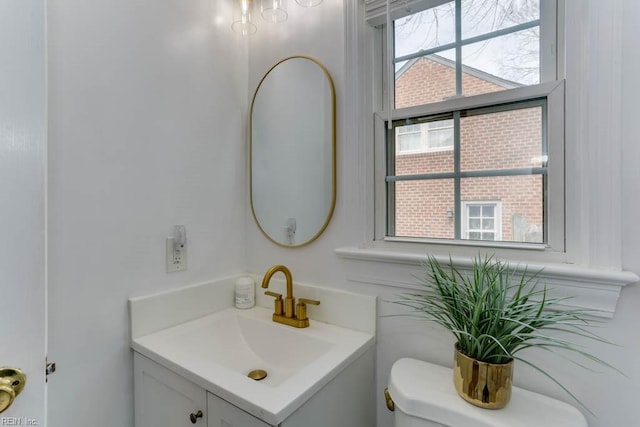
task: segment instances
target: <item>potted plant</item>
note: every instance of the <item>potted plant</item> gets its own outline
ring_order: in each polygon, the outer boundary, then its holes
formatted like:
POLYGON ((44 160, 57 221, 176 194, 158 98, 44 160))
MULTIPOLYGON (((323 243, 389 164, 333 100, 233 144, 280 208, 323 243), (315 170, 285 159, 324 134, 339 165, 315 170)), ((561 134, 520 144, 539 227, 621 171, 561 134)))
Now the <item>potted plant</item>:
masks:
POLYGON ((565 387, 543 369, 521 356, 521 351, 530 348, 540 348, 554 353, 566 351, 611 368, 606 362, 582 350, 564 337, 583 337, 606 342, 586 328, 592 323, 588 310, 560 308, 567 298, 550 298, 545 287, 538 286, 537 274, 530 274, 525 270, 518 274, 506 263, 489 256, 474 258, 469 274, 459 270, 450 259, 448 265, 441 264, 436 258, 429 256, 426 265, 428 278, 422 282, 426 292, 409 294, 395 302, 412 308, 419 318, 437 323, 452 333, 457 340, 454 355, 454 384, 461 397, 477 406, 493 409, 504 407, 510 399, 514 359, 530 366, 556 383, 583 407, 582 403, 565 387))

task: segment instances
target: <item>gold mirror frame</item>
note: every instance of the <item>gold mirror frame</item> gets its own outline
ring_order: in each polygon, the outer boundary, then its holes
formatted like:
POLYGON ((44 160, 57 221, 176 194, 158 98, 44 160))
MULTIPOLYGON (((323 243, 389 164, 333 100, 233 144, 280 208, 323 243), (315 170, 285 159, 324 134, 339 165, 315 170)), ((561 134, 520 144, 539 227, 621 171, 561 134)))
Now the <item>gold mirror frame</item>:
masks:
POLYGON ((279 61, 270 68, 261 79, 254 93, 251 104, 249 115, 249 168, 250 200, 253 218, 261 232, 268 240, 279 246, 287 248, 296 248, 303 247, 313 242, 318 239, 328 226, 331 220, 335 209, 337 189, 337 168, 336 163, 337 159, 336 152, 336 99, 334 83, 328 70, 325 66, 315 59, 311 57, 302 55, 293 55, 285 58, 279 61), (257 95, 264 81, 274 69, 283 63, 292 59, 305 59, 311 61, 322 70, 326 78, 330 90, 331 100, 331 188, 332 192, 330 206, 325 221, 316 233, 310 238, 302 243, 290 245, 276 240, 266 232, 257 217, 254 205, 253 172, 253 118, 254 106, 257 95))

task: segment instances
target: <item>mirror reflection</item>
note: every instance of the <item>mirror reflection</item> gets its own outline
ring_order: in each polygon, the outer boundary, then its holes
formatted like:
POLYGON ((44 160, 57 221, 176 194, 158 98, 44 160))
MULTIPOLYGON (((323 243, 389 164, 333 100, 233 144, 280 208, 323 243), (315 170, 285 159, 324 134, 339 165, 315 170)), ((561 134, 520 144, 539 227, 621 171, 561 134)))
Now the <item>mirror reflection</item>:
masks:
POLYGON ((324 67, 312 58, 296 56, 281 60, 266 73, 255 92, 250 115, 250 148, 251 202, 254 217, 259 227, 266 237, 278 245, 291 247, 302 246, 315 240, 327 226, 334 211, 336 192, 335 159, 335 91, 330 75, 324 67))

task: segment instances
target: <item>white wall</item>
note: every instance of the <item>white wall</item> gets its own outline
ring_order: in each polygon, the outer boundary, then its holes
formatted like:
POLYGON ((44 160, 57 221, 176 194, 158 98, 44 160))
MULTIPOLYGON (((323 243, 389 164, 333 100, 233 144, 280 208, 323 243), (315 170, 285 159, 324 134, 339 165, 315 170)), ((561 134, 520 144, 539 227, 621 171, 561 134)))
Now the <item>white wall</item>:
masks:
MULTIPOLYGON (((283 263, 290 267, 295 280, 322 285, 342 287, 379 296, 379 315, 394 313, 396 308, 384 300, 393 300, 402 289, 385 286, 351 282, 346 279, 346 274, 353 273, 353 267, 348 267, 333 254, 334 249, 343 246, 360 244, 364 241, 362 225, 366 218, 365 203, 366 199, 362 161, 363 152, 357 140, 351 139, 353 123, 345 122, 348 89, 345 85, 347 70, 340 68, 340 55, 344 55, 344 12, 335 1, 326 1, 304 20, 290 20, 277 30, 259 32, 260 37, 254 37, 250 45, 250 60, 249 91, 254 90, 257 80, 270 64, 287 55, 294 53, 314 55, 327 64, 336 84, 338 109, 338 203, 333 221, 320 239, 307 247, 292 250, 275 247, 260 235, 251 217, 247 218, 249 267, 252 271, 263 272, 272 264, 283 263), (314 31, 318 20, 323 20, 321 30, 314 31)), ((614 320, 605 321, 600 332, 603 337, 621 345, 617 347, 602 344, 586 343, 587 350, 602 357, 623 371, 628 377, 609 372, 595 373, 585 371, 560 359, 535 354, 536 361, 572 390, 598 417, 588 416, 590 427, 603 427, 635 425, 640 417, 640 409, 635 401, 635 391, 640 385, 640 369, 633 356, 640 352, 637 327, 640 323, 640 287, 630 284, 623 290, 614 320)), ((640 37, 636 31, 640 6, 635 0, 620 0, 624 7, 624 60, 622 67, 624 90, 622 196, 624 202, 621 223, 623 234, 622 260, 624 269, 640 274, 640 197, 636 194, 640 181, 640 169, 637 165, 640 153, 637 95, 640 91, 640 84, 636 78, 640 73, 640 37)), ((451 363, 453 341, 445 332, 433 326, 402 318, 382 317, 378 322, 377 382, 379 398, 377 402, 378 427, 391 426, 391 415, 384 407, 382 395, 392 363, 400 357, 409 356, 446 365, 451 363)), ((515 379, 517 385, 571 402, 570 398, 552 383, 524 366, 518 366, 515 379)), ((602 52, 602 61, 609 61, 614 68, 621 65, 607 57, 608 52, 602 52)), ((359 268, 366 270, 369 266, 364 262, 359 268)), ((599 172, 614 174, 620 171, 599 172)))
MULTIPOLYGON (((640 168, 638 164, 640 157, 640 123, 637 118, 640 112, 637 96, 640 92, 640 49, 640 35, 638 28, 640 13, 640 3, 633 0, 624 0, 622 82, 623 91, 622 110, 622 130, 623 140, 622 163, 622 218, 621 225, 623 230, 622 251, 623 268, 640 273, 640 199, 638 189, 640 183, 640 168)), ((636 399, 632 398, 633 391, 640 387, 640 366, 633 362, 633 355, 640 353, 640 341, 637 337, 640 323, 640 288, 637 284, 626 288, 622 295, 616 317, 610 324, 611 339, 625 346, 616 353, 616 357, 613 361, 625 371, 629 378, 618 378, 611 386, 613 393, 607 399, 613 403, 607 410, 607 416, 611 420, 608 425, 634 425, 640 417, 640 411, 636 399)), ((606 425, 603 419, 602 426, 606 425)))
POLYGON ((50 338, 49 359, 57 363, 58 370, 49 380, 49 426, 133 426, 132 358, 128 345, 127 298, 220 277, 241 270, 245 262, 245 130, 247 103, 247 41, 230 31, 230 3, 214 0, 116 0, 93 2, 78 0, 49 0, 48 5, 49 145, 49 252, 50 338), (167 274, 165 270, 165 240, 175 224, 185 224, 188 236, 188 271, 167 274))

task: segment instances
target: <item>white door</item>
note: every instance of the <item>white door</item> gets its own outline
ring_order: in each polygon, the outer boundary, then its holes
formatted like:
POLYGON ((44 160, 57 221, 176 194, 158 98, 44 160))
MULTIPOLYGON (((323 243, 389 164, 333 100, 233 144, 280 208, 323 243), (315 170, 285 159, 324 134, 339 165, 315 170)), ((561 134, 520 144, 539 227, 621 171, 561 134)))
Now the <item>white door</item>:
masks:
POLYGON ((46 168, 45 131, 45 0, 1 0, 0 6, 0 302, 0 366, 9 366, 23 370, 27 376, 25 387, 10 407, 0 414, 0 425, 45 425, 45 275, 45 178, 46 168))

